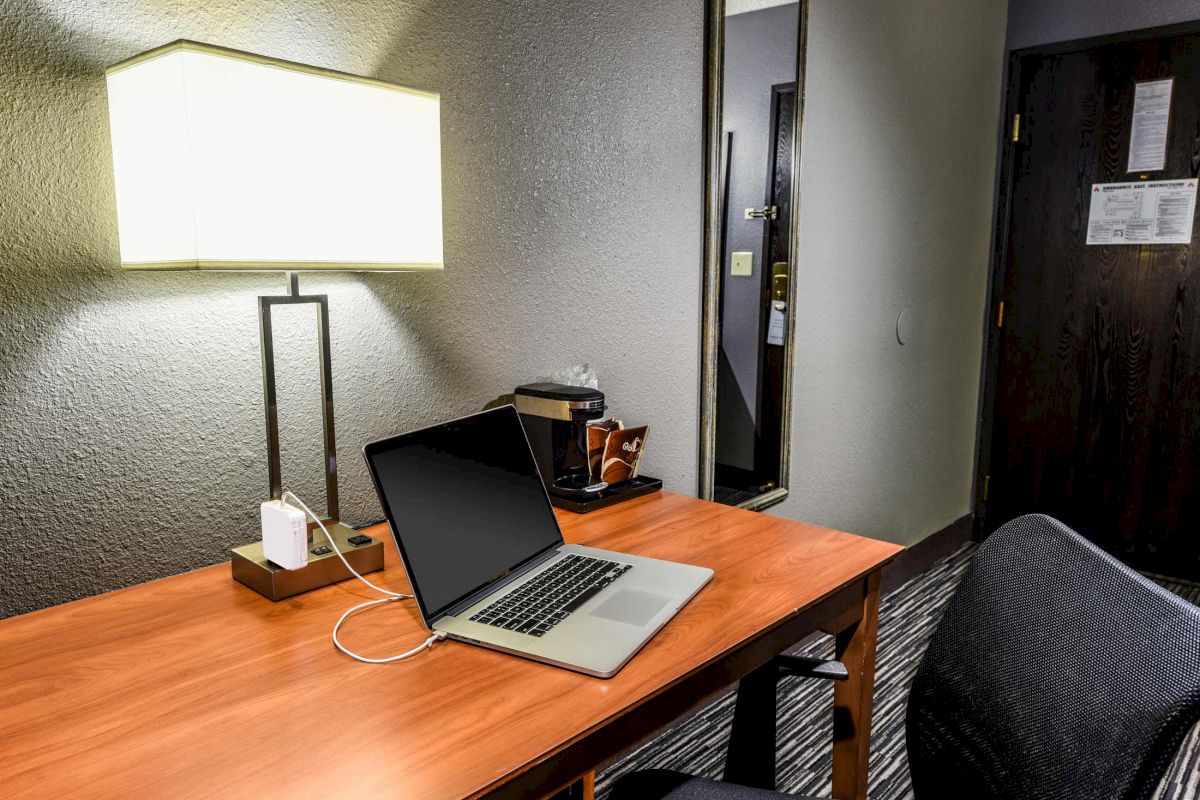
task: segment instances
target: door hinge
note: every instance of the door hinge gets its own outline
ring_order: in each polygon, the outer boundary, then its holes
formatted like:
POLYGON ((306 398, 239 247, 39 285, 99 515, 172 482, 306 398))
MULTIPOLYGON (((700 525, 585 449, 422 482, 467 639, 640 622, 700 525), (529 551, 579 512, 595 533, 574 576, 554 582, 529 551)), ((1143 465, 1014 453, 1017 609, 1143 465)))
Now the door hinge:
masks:
POLYGON ((1011 142, 1020 142, 1020 131, 1021 115, 1018 113, 1013 116, 1011 142))
POLYGON ((998 328, 1002 328, 1004 323, 1005 311, 1005 305, 1004 301, 1001 301, 998 308, 997 325, 998 328))
POLYGON ((990 483, 990 475, 985 475, 983 483, 982 498, 983 502, 987 502, 989 493, 990 483))

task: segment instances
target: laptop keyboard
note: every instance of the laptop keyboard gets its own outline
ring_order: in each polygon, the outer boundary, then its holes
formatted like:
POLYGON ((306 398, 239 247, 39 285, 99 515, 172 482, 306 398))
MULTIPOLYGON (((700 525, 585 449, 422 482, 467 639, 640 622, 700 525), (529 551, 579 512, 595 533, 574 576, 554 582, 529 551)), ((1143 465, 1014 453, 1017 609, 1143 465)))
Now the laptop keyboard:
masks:
POLYGON ((570 554, 516 589, 498 599, 470 618, 470 620, 537 637, 544 636, 590 599, 630 569, 631 565, 600 559, 570 554))

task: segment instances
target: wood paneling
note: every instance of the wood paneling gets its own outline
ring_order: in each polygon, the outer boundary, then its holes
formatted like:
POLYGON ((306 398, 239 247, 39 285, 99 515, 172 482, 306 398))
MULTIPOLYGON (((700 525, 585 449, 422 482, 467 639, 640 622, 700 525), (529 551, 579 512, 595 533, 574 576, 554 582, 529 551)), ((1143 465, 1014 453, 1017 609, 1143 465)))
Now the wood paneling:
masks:
MULTIPOLYGON (((596 766, 584 762, 615 742, 646 734, 621 725, 661 718, 705 681, 734 680, 822 620, 814 614, 860 586, 899 550, 898 546, 810 525, 712 504, 664 492, 586 515, 558 512, 568 541, 711 567, 716 577, 615 678, 601 680, 456 642, 443 642, 415 659, 382 667, 357 663, 336 652, 329 639, 332 624, 347 607, 373 595, 353 580, 274 604, 231 580, 227 564, 0 621, 0 786, 5 797, 319 797, 372 796, 444 798, 528 790, 521 779, 549 790, 596 766)), ((408 650, 427 636, 411 603, 402 601, 356 616, 343 633, 346 645, 369 656, 408 650)), ((370 578, 394 590, 408 589, 390 541, 386 569, 370 578)), ((385 526, 367 532, 385 538, 385 526)))

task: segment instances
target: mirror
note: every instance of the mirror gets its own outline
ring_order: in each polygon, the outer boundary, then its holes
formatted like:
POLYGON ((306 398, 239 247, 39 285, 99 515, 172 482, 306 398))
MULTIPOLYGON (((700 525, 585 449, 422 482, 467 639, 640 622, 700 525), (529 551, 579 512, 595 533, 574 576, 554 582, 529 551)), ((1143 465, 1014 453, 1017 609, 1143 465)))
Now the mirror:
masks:
POLYGON ((761 510, 787 497, 794 326, 792 295, 798 202, 799 158, 807 2, 803 0, 711 0, 708 10, 706 113, 706 203, 702 330, 700 498, 761 510))

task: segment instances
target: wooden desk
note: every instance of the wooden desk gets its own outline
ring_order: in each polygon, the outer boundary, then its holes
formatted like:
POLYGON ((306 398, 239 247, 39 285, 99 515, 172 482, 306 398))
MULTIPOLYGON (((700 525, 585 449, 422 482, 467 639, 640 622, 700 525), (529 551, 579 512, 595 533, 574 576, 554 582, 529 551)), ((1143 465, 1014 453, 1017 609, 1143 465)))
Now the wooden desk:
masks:
MULTIPOLYGON (((568 541, 712 567, 716 577, 616 677, 605 681, 456 642, 443 642, 411 661, 381 666, 361 664, 336 653, 329 639, 332 623, 349 605, 374 595, 353 580, 274 604, 231 580, 228 565, 219 565, 0 622, 0 793, 5 797, 395 797, 399 798, 534 797, 560 788, 817 629, 834 633, 852 678, 835 689, 835 701, 855 733, 833 744, 836 796, 864 798, 880 567, 901 549, 895 545, 662 492, 588 515, 559 514, 568 541)), ((345 643, 364 654, 390 655, 420 643, 426 635, 410 602, 370 610, 347 625, 345 643)), ((408 587, 390 543, 386 570, 371 579, 398 591, 408 587)), ((388 536, 383 525, 368 532, 388 536)))

